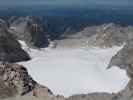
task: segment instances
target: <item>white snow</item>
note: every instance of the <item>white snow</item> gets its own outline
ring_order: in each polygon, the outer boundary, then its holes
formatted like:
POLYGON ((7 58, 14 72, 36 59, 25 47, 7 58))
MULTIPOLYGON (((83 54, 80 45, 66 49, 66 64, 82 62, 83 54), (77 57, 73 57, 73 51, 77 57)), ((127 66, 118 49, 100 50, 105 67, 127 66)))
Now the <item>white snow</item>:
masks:
POLYGON ((28 48, 27 43, 26 45, 25 41, 19 40, 18 41, 21 45, 21 46, 23 49, 28 48))
POLYGON ((94 48, 84 48, 62 49, 44 50, 38 51, 40 50, 34 50, 32 49, 30 53, 32 58, 32 60, 28 62, 21 62, 21 64, 24 64, 28 69, 30 75, 38 82, 50 88, 54 93, 55 94, 60 94, 66 96, 66 97, 75 94, 80 94, 94 92, 108 92, 110 93, 119 91, 125 87, 129 80, 127 76, 125 71, 120 69, 116 67, 114 67, 111 69, 107 70, 106 68, 111 58, 117 51, 121 49, 121 47, 115 47, 106 49, 94 48))

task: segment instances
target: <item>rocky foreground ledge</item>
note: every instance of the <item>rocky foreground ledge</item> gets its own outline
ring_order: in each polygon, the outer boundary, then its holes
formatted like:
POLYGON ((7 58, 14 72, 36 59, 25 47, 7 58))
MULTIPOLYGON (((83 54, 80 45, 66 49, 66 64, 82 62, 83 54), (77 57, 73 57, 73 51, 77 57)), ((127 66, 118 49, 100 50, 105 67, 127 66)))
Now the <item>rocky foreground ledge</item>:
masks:
POLYGON ((2 99, 15 97, 19 96, 20 97, 26 96, 43 97, 47 96, 50 97, 54 96, 50 89, 49 89, 46 87, 39 84, 35 81, 32 78, 28 73, 27 69, 24 66, 16 64, 1 64, 0 67, 0 98, 2 99))

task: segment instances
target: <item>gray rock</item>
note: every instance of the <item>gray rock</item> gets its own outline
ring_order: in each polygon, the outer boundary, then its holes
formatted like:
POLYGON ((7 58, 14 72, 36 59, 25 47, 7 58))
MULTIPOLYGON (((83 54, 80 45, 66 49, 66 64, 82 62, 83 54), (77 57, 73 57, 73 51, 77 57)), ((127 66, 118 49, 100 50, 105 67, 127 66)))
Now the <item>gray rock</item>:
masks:
POLYGON ((126 70, 130 65, 131 64, 133 63, 133 56, 132 58, 133 50, 133 45, 132 41, 131 41, 127 43, 115 56, 113 56, 109 64, 108 68, 111 68, 111 66, 117 66, 121 68, 121 69, 125 69, 126 70))
POLYGON ((14 17, 10 19, 9 31, 19 39, 22 40, 26 41, 26 42, 29 46, 33 46, 41 48, 42 47, 47 47, 49 43, 47 35, 42 22, 41 18, 37 17, 32 17, 26 16, 28 17, 14 17))
POLYGON ((106 24, 95 26, 91 26, 87 27, 83 30, 74 34, 75 35, 67 35, 66 33, 65 37, 69 38, 80 39, 87 39, 89 45, 102 47, 106 47, 119 46, 123 44, 128 42, 129 41, 133 39, 133 27, 131 26, 121 26, 111 23, 107 24, 106 24))
POLYGON ((10 98, 16 96, 23 96, 27 95, 37 97, 43 97, 47 96, 50 97, 54 96, 50 89, 47 88, 47 87, 40 85, 35 81, 32 78, 28 73, 26 68, 24 66, 16 64, 3 64, 5 65, 0 65, 0 75, 1 73, 0 78, 0 98, 10 98))
POLYGON ((30 56, 21 48, 21 46, 14 36, 8 32, 8 28, 6 24, 6 21, 5 23, 2 19, 2 21, 0 21, 0 61, 5 62, 14 62, 25 61, 30 60, 30 56))

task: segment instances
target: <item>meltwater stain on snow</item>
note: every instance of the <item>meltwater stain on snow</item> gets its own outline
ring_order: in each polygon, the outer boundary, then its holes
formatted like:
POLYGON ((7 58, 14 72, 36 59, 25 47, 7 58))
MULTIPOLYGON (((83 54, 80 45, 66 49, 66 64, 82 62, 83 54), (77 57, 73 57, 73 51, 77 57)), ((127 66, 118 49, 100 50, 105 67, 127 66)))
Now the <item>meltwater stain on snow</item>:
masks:
POLYGON ((87 48, 59 49, 47 50, 43 51, 35 50, 31 50, 31 54, 32 60, 28 62, 21 62, 26 66, 27 66, 29 72, 34 79, 38 82, 49 87, 55 94, 60 94, 66 96, 66 97, 75 94, 80 94, 94 92, 107 92, 111 93, 113 92, 117 92, 125 87, 129 80, 127 76, 125 71, 120 69, 116 67, 114 67, 111 69, 107 70, 106 68, 112 56, 116 54, 116 52, 120 50, 122 48, 120 47, 115 47, 107 49, 93 48, 87 48))

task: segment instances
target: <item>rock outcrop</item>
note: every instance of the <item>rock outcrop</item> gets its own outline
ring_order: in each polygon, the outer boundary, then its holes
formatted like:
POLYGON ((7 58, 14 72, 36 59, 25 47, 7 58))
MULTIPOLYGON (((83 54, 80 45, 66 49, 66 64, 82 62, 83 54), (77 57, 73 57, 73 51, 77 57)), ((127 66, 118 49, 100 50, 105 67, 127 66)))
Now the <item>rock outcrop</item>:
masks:
POLYGON ((112 66, 116 66, 122 69, 127 70, 127 69, 131 64, 132 66, 133 60, 133 56, 132 58, 133 52, 133 42, 131 41, 129 42, 118 52, 117 53, 115 56, 113 56, 108 66, 108 68, 111 68, 112 66))
POLYGON ((9 29, 10 33, 11 33, 15 36, 20 40, 22 40, 26 41, 26 42, 29 46, 33 46, 41 48, 43 47, 47 47, 49 44, 48 37, 46 33, 46 29, 45 29, 42 21, 40 17, 32 17, 26 16, 28 17, 11 17, 9 20, 9 29))
POLYGON ((21 48, 21 46, 14 36, 8 32, 8 28, 6 22, 5 22, 2 20, 0 20, 0 61, 7 62, 14 62, 25 61, 30 60, 30 56, 21 48))
POLYGON ((79 32, 78 32, 74 34, 69 34, 67 33, 62 35, 62 39, 64 37, 66 39, 70 39, 76 41, 76 40, 78 41, 82 41, 80 42, 84 41, 85 44, 91 46, 105 47, 106 49, 106 47, 119 46, 123 45, 125 43, 129 43, 127 42, 132 41, 133 37, 132 31, 133 33, 133 27, 131 26, 122 26, 111 23, 107 23, 109 24, 104 24, 96 26, 89 26, 85 28, 79 32))
POLYGON ((89 45, 101 47, 106 47, 119 46, 124 44, 133 39, 133 33, 132 35, 133 29, 133 27, 131 26, 122 26, 111 23, 107 24, 104 24, 96 26, 89 26, 85 28, 83 28, 85 29, 81 31, 71 35, 70 33, 70 35, 68 34, 65 35, 66 38, 73 39, 81 39, 86 40, 87 44, 89 45))
POLYGON ((27 69, 24 66, 16 64, 3 64, 5 65, 0 65, 0 98, 9 98, 19 96, 27 96, 25 95, 31 96, 38 97, 42 97, 49 96, 47 97, 53 96, 53 94, 50 89, 49 89, 46 87, 39 84, 35 81, 32 78, 28 73, 27 69))

